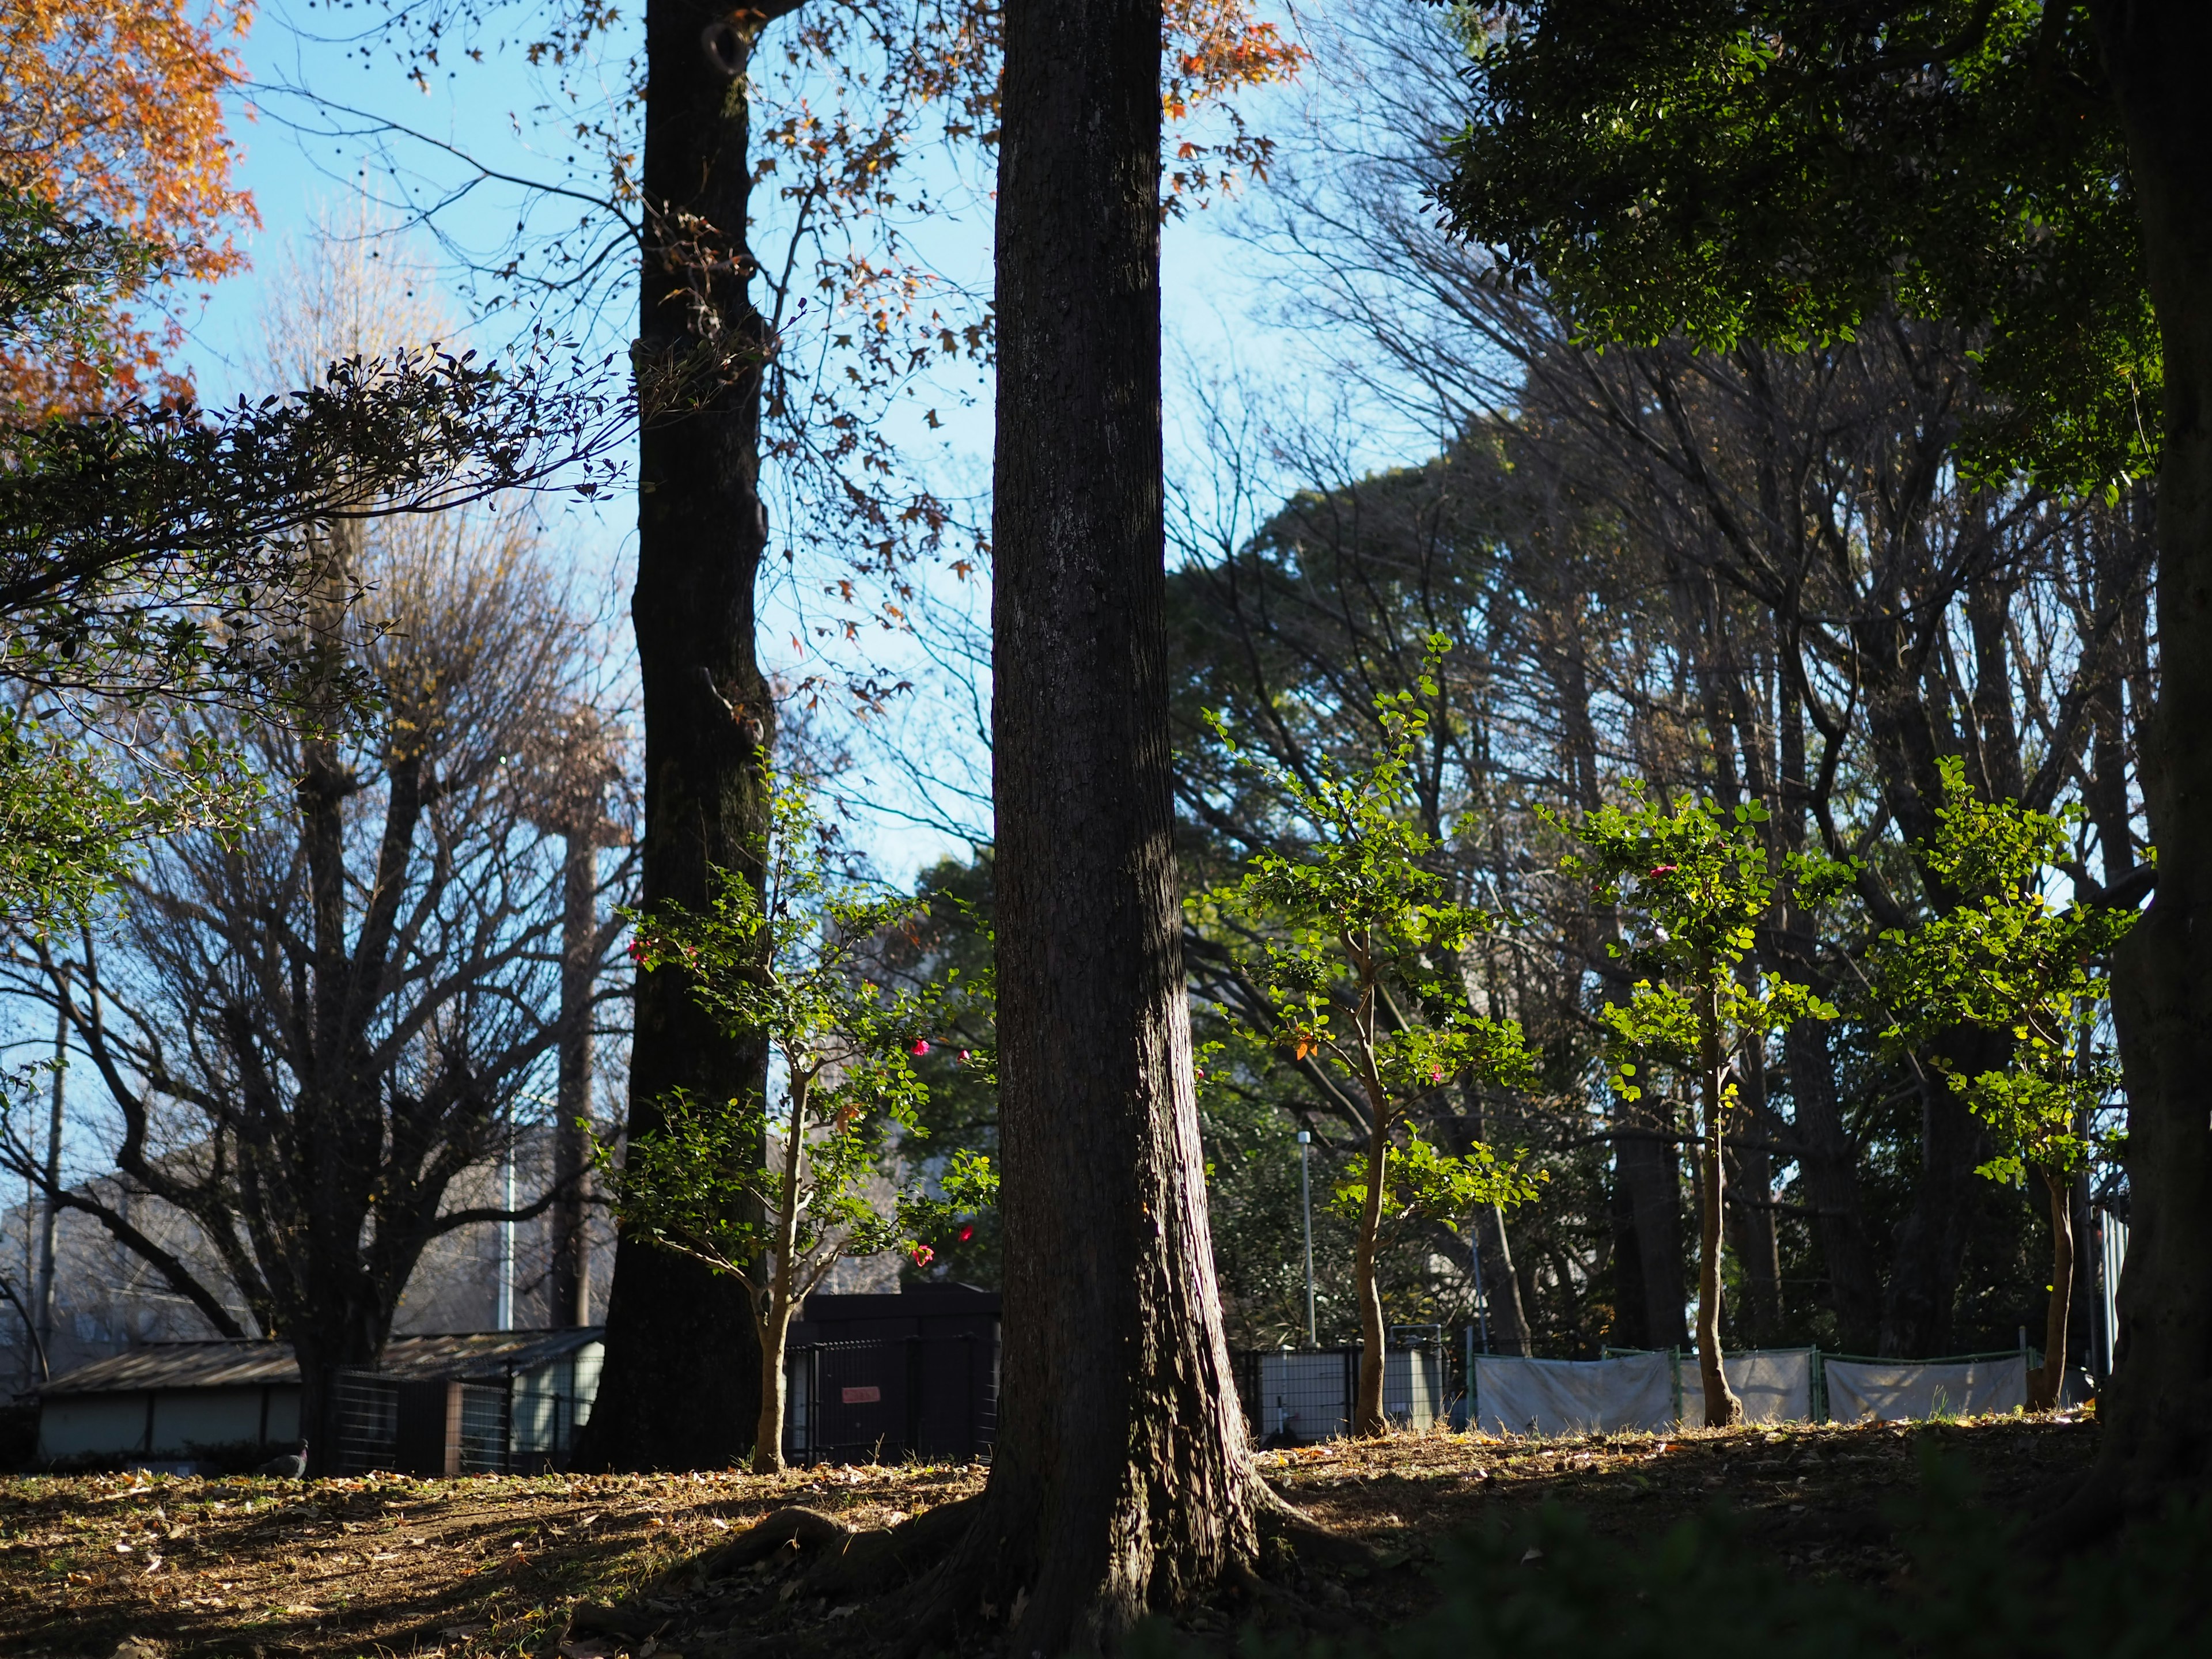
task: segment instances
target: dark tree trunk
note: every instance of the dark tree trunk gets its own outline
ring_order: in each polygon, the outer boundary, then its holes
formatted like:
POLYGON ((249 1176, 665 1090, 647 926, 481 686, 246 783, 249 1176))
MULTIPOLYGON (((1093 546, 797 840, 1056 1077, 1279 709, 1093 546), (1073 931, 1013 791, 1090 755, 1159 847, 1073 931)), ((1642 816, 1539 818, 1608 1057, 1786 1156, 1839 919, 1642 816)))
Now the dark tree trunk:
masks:
POLYGON ((1845 1352, 1873 1352, 1880 1342, 1882 1292, 1875 1253, 1866 1229, 1857 1185, 1856 1150, 1844 1126, 1826 1026, 1822 1021, 1800 1020, 1785 1035, 1800 1176, 1811 1216, 1813 1233, 1827 1271, 1832 1306, 1837 1318, 1838 1340, 1845 1352))
POLYGON ((1635 1238, 1641 1302, 1637 1322, 1650 1347, 1686 1349, 1688 1346, 1684 1278, 1685 1258, 1679 1152, 1670 1135, 1658 1132, 1644 1115, 1643 1103, 1615 1103, 1613 1119, 1616 1182, 1623 1190, 1635 1238))
MULTIPOLYGON (((747 291, 753 268, 746 247, 750 181, 744 72, 760 24, 793 9, 793 0, 765 0, 740 13, 698 0, 652 0, 647 9, 641 331, 637 357, 647 409, 641 438, 638 578, 632 606, 641 677, 646 775, 641 903, 706 906, 715 868, 760 878, 757 849, 766 823, 761 769, 775 718, 755 650, 754 586, 768 532, 758 484, 762 366, 771 342, 747 291)), ((734 1281, 626 1235, 619 1239, 607 1309, 605 1371, 577 1458, 580 1468, 722 1468, 745 1454, 757 1410, 757 1344, 744 1295, 734 1281)), ((673 973, 641 975, 636 988, 628 1133, 633 1139, 659 1127, 655 1102, 677 1088, 720 1099, 765 1086, 765 1045, 722 1038, 673 973)))
MULTIPOLYGON (((1772 1156, 1765 1146, 1733 1143, 1725 1147, 1729 1224, 1744 1279, 1744 1294, 1734 1316, 1736 1340, 1745 1346, 1769 1345, 1782 1320, 1779 1244, 1772 1194, 1772 1156)), ((1767 1126, 1753 1121, 1748 1133, 1764 1135, 1767 1126)))
MULTIPOLYGON (((1913 1201, 1899 1229, 1892 1273, 1884 1304, 1877 1352, 1887 1356, 1926 1358, 1948 1351, 1958 1282, 1972 1221, 1976 1165, 1982 1160, 1985 1138, 1959 1098, 1931 1068, 1921 1079, 1920 1166, 1913 1191, 1913 1201)), ((1980 1073, 1978 1034, 1954 1032, 1930 1045, 1972 1076, 1980 1073)))
POLYGON ((551 1244, 549 1279, 549 1324, 555 1328, 574 1328, 589 1324, 591 1295, 585 1188, 592 1110, 592 1001, 596 962, 596 839, 590 828, 578 827, 567 836, 564 861, 563 968, 562 1011, 564 1024, 559 1047, 555 1137, 556 1196, 550 1213, 551 1244))
POLYGON ((2113 1002, 2130 1098, 2130 1249, 2120 1289, 2122 1340, 2096 1469, 2069 1520, 2150 1508, 2177 1487, 2201 1489, 2212 1470, 2212 100, 2204 96, 2203 65, 2212 59, 2212 9, 2185 0, 2103 0, 2094 9, 2107 70, 2118 96, 2164 354, 2164 448, 2156 511, 2161 684, 2141 766, 2146 805, 2160 868, 2155 898, 2118 955, 2113 1002))
POLYGON ((1158 0, 1018 0, 1007 7, 997 245, 999 377, 994 521, 995 758, 1006 1340, 999 1439, 979 1516, 939 1588, 936 1615, 967 1619, 985 1605, 1006 1615, 1005 1651, 1054 1655, 1110 1644, 1145 1609, 1177 1606, 1224 1571, 1255 1561, 1264 1492, 1250 1470, 1214 1284, 1180 953, 1166 691, 1158 280, 1160 10, 1158 0))

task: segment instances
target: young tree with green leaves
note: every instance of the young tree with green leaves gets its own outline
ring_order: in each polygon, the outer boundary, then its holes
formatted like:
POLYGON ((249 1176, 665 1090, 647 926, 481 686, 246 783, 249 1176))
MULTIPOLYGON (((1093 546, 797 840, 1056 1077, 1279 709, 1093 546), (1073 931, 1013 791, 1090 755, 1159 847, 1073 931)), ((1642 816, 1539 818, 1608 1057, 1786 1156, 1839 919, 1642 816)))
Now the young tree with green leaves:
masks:
POLYGON ((1893 929, 1881 936, 1875 982, 1889 1022, 1881 1035, 1888 1043, 1920 1051, 1987 1132, 1994 1154, 1977 1172, 2000 1182, 2039 1179, 2047 1194, 2054 1254, 2043 1365, 2030 1374, 2030 1408, 2055 1407, 2064 1368, 2074 1257, 2070 1199, 2073 1182, 2094 1155, 2094 1115, 2118 1097, 2121 1079, 2110 1054, 2095 1043, 2099 1016, 2110 994, 2104 963, 2138 918, 2133 910, 2076 902, 2060 908, 2045 890, 2069 857, 2075 812, 2051 814, 1978 799, 1957 757, 1941 763, 1946 796, 1935 839, 1922 850, 1928 870, 1965 898, 1952 909, 1910 933, 1893 929), (1965 1028, 2009 1034, 2013 1048, 2007 1066, 1971 1073, 1925 1044, 1965 1028))
MULTIPOLYGON (((2194 0, 1905 0, 1842 7, 1815 0, 1710 0, 1661 7, 1611 0, 1545 0, 1513 9, 1467 9, 1475 109, 1443 194, 1457 229, 1497 251, 1511 276, 1538 281, 1589 338, 1626 343, 1681 334, 1711 349, 1748 338, 1803 346, 1848 337, 1893 309, 1959 325, 1976 338, 1985 403, 1966 436, 1982 472, 2087 491, 2155 473, 2160 669, 2141 777, 2151 840, 2162 848, 2154 902, 2114 962, 2112 1012, 2127 1074, 2136 1233, 2120 1297, 2131 1340, 2113 1385, 2098 1468, 2057 1526, 2093 1530, 2212 1478, 2212 1450, 2192 1403, 2212 1360, 2212 1209, 2198 1199, 2212 1173, 2212 952, 2199 921, 2212 897, 2212 615, 2199 601, 2212 573, 2212 110, 2201 69, 2212 52, 2212 10, 2194 0)), ((2117 881, 2138 900, 2149 871, 2117 881)))
MULTIPOLYGON (((677 1089, 656 1102, 657 1127, 630 1142, 619 1170, 617 1211, 631 1234, 738 1280, 749 1297, 761 1355, 760 1406, 750 1465, 757 1474, 781 1470, 786 1399, 784 1362, 790 1320, 839 1259, 902 1247, 927 1262, 932 1237, 951 1233, 995 1198, 996 1174, 988 1158, 963 1151, 933 1176, 912 1158, 927 1090, 912 1064, 964 1003, 989 996, 988 981, 962 982, 957 969, 919 988, 887 988, 874 959, 884 937, 916 917, 918 902, 842 876, 838 846, 801 783, 763 780, 770 815, 760 890, 734 872, 720 872, 712 906, 702 915, 667 902, 639 918, 632 952, 643 971, 673 970, 705 1014, 730 1038, 765 1041, 775 1060, 768 1090, 717 1102, 677 1089), (878 1173, 899 1171, 888 1206, 868 1190, 878 1173)), ((988 1051, 969 1051, 969 1062, 989 1075, 988 1051)))
MULTIPOLYGON (((1449 642, 1432 635, 1419 687, 1377 699, 1382 747, 1367 766, 1348 769, 1322 761, 1304 778, 1269 762, 1251 761, 1285 797, 1310 839, 1295 852, 1262 851, 1238 883, 1199 896, 1190 908, 1199 927, 1216 927, 1226 917, 1260 948, 1248 975, 1262 989, 1273 1026, 1264 1035, 1297 1061, 1317 1057, 1351 1085, 1365 1107, 1366 1149, 1336 1199, 1356 1216, 1355 1282, 1363 1351, 1352 1428, 1359 1435, 1382 1432, 1385 1328, 1376 1266, 1390 1227, 1414 1213, 1456 1213, 1483 1205, 1511 1206, 1534 1195, 1534 1178, 1482 1146, 1462 1158, 1438 1152, 1414 1127, 1413 1115, 1466 1075, 1501 1087, 1528 1084, 1534 1072, 1518 1024, 1474 1012, 1461 960, 1491 919, 1452 897, 1447 879, 1434 868, 1437 843, 1411 821, 1408 771, 1428 721, 1419 700, 1437 696, 1432 669, 1449 642)), ((1224 726, 1215 722, 1219 741, 1238 753, 1224 726)))
MULTIPOLYGON (((1616 1088, 1632 1102, 1660 1087, 1655 1072, 1695 1087, 1701 1237, 1696 1341, 1707 1426, 1727 1427, 1742 1420, 1742 1407, 1728 1386, 1721 1358, 1725 1131, 1746 1060, 1771 1037, 1802 1018, 1833 1019, 1837 1011, 1803 986, 1761 975, 1746 965, 1772 902, 1778 878, 1760 829, 1770 814, 1757 802, 1739 804, 1726 814, 1708 801, 1686 800, 1670 811, 1645 801, 1640 786, 1632 786, 1630 805, 1605 805, 1571 823, 1555 814, 1544 815, 1582 848, 1562 860, 1564 872, 1589 883, 1599 905, 1620 916, 1626 940, 1607 948, 1640 975, 1627 999, 1598 1011, 1616 1062, 1616 1088)), ((1827 860, 1793 854, 1784 862, 1802 898, 1849 873, 1827 860)))

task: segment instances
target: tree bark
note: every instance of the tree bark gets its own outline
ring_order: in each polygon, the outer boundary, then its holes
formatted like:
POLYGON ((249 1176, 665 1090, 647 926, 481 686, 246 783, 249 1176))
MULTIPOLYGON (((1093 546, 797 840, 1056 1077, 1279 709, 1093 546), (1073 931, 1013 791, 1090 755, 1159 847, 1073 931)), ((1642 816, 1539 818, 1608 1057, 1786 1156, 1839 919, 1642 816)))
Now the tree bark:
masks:
MULTIPOLYGON (((1874 1249, 1868 1234, 1857 1180, 1857 1151, 1844 1125, 1826 1022, 1802 1018, 1791 1024, 1783 1039, 1800 1178, 1812 1213, 1812 1233, 1828 1274, 1830 1302, 1844 1352, 1871 1353, 1879 1343, 1882 1290, 1874 1249)), ((1810 839, 1809 808, 1816 795, 1807 751, 1806 714, 1795 673, 1781 675, 1779 809, 1773 822, 1785 853, 1803 853, 1810 839)), ((1832 975, 1821 969, 1815 919, 1785 885, 1767 963, 1771 970, 1826 994, 1832 990, 1832 975)))
POLYGON ((2045 1184, 2053 1236, 2053 1275, 2046 1318, 2044 1364, 2029 1376, 2028 1404, 2031 1410, 2047 1410, 2057 1407, 2068 1364, 2068 1322, 2075 1268, 2075 1251, 2072 1223, 2072 1182, 2047 1175, 2041 1176, 2045 1184))
MULTIPOLYGON (((1366 1188, 1355 1240, 1355 1292, 1358 1304, 1361 1351, 1352 1425, 1354 1436, 1377 1436, 1385 1431, 1382 1401, 1387 1336, 1380 1294, 1377 1267, 1382 1199, 1387 1188, 1387 1158, 1390 1147, 1389 1105, 1378 1089, 1371 1091, 1366 1188)), ((1372 992, 1364 1000, 1371 1010, 1372 992)))
MULTIPOLYGON (((1931 1067, 1921 1077, 1921 1161, 1912 1204, 1900 1228, 1883 1311, 1878 1352, 1886 1356, 1927 1358, 1942 1354, 1949 1346, 1958 1280, 1967 1239, 1982 1132, 1959 1098, 1931 1067)), ((1949 1055, 1968 1076, 1979 1073, 1980 1034, 1954 1030, 1929 1046, 1933 1051, 1949 1055)))
MULTIPOLYGON (((642 696, 646 779, 641 902, 645 909, 672 901, 703 911, 716 868, 760 879, 758 848, 766 829, 762 769, 775 726, 773 707, 756 657, 755 581, 768 537, 758 485, 762 367, 773 342, 748 293, 754 266, 746 248, 750 185, 745 70, 759 27, 793 9, 793 0, 763 0, 739 14, 701 0, 653 0, 647 5, 640 374, 647 409, 641 434, 638 576, 633 605, 642 696)), ((757 1411, 758 1346, 751 1312, 735 1281, 624 1233, 618 1240, 606 1319, 605 1367, 595 1409, 579 1444, 578 1467, 599 1469, 720 1468, 744 1456, 757 1411)), ((726 1038, 690 995, 679 974, 665 969, 638 975, 627 1132, 633 1139, 659 1127, 656 1101, 679 1087, 702 1099, 730 1098, 765 1086, 765 1043, 726 1038)))
POLYGON ((1684 1253, 1679 1156, 1671 1138, 1650 1127, 1638 1103, 1615 1103, 1613 1114, 1616 1183, 1623 1188, 1635 1240, 1641 1302, 1636 1312, 1644 1345, 1656 1349, 1678 1349, 1688 1346, 1683 1281, 1684 1253))
POLYGON ((564 851, 564 895, 562 1011, 563 1028, 559 1046, 555 1148, 556 1199, 550 1212, 551 1244, 548 1290, 550 1326, 574 1329, 590 1323, 589 1251, 586 1224, 586 1188, 592 1109, 592 1000, 597 962, 596 838, 591 827, 578 826, 567 836, 564 851))
POLYGON ((1006 1619, 996 1638, 977 1635, 959 1650, 1058 1655, 1110 1645, 1145 1611, 1180 1606, 1222 1573, 1251 1566, 1267 1494, 1249 1467, 1213 1275, 1181 958, 1166 690, 1158 276, 1161 13, 1158 0, 1016 0, 1007 6, 997 241, 999 376, 994 526, 995 744, 1005 1341, 999 1441, 975 1526, 941 1577, 926 1620, 1006 1619))
POLYGON ((1717 991, 1711 982, 1711 969, 1707 965, 1700 1014, 1703 1126, 1698 1352, 1706 1427, 1729 1427, 1742 1421, 1742 1405, 1729 1388, 1725 1376, 1721 1341, 1725 1158, 1723 1153, 1725 1083, 1717 991))
POLYGON ((2212 1472, 2212 747, 2203 738, 2212 722, 2212 100, 2203 97, 2203 65, 2212 58, 2212 10, 2179 0, 2100 0, 2093 9, 2130 148, 2130 180, 2142 227, 2149 287, 2164 340, 2164 446, 2156 512, 2161 684, 2140 769, 2153 841, 2160 850, 2158 889, 2148 910, 2116 956, 2113 1006, 2130 1098, 2130 1251, 2120 1288, 2122 1340, 2095 1471, 2062 1521, 2071 1525, 2117 1513, 2152 1510, 2176 1488, 2200 1490, 2212 1472))
POLYGON ((1532 1352, 1531 1337, 1502 1208, 1493 1204, 1476 1210, 1474 1223, 1492 1352, 1509 1356, 1528 1357, 1532 1352))

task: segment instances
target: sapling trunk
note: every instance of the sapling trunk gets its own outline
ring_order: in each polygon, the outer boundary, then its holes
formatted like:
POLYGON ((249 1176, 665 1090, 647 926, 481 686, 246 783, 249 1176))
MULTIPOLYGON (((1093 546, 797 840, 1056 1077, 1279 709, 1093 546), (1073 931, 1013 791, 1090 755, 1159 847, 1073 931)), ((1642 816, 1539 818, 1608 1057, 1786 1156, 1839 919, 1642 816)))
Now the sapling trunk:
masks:
POLYGON ((757 1297, 757 1326, 761 1352, 761 1402, 750 1468, 754 1474, 775 1474, 786 1468, 781 1450, 786 1399, 784 1362, 796 1275, 795 1256, 799 1203, 800 1162, 804 1151, 810 1079, 794 1075, 791 1094, 791 1122, 784 1149, 784 1165, 779 1187, 775 1255, 768 1267, 763 1293, 757 1297))
POLYGON ((1697 1338, 1706 1427, 1731 1427, 1743 1421, 1742 1406, 1727 1384, 1721 1350, 1722 1273, 1723 1236, 1724 1161, 1723 1152, 1725 1076, 1720 1032, 1719 994, 1710 964, 1706 964, 1700 1010, 1700 1051, 1703 1102, 1701 1241, 1697 1338))
POLYGON ((1362 1349, 1352 1430, 1355 1436, 1375 1436, 1383 1432, 1384 1327, 1376 1265, 1389 1146, 1389 1118, 1386 1103, 1378 1097, 1370 1099, 1372 1122, 1369 1139, 1366 1189, 1362 1206, 1355 1252, 1355 1275, 1359 1309, 1362 1349))
POLYGON ((2029 1376, 2028 1407, 2033 1410, 2050 1410, 2057 1405, 2065 1368, 2070 1296, 2074 1270, 2074 1249, 2069 1182, 2050 1170, 2040 1172, 2049 1197, 2053 1239, 2053 1276, 2046 1322, 2044 1364, 2029 1376))

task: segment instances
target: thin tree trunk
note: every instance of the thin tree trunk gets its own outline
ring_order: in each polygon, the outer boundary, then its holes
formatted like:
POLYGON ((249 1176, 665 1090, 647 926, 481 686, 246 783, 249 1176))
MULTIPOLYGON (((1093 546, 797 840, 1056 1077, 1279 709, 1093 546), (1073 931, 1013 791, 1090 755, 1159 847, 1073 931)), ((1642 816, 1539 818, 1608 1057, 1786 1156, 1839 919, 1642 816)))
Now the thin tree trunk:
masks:
POLYGON ((2069 1307, 2075 1267, 2075 1253, 2071 1212, 2071 1182, 2045 1174, 2053 1237, 2053 1274, 2046 1320, 2044 1363, 2030 1377, 2028 1405, 2031 1410, 2047 1410, 2057 1407, 2068 1364, 2067 1340, 2069 1307))
POLYGON ((778 1474, 785 1468, 782 1444, 787 1407, 786 1364, 791 1306, 787 1294, 779 1298, 758 1331, 761 1361, 759 1384, 761 1403, 757 1423, 751 1473, 757 1474, 778 1474))
MULTIPOLYGON (((793 9, 793 0, 760 0, 738 14, 708 0, 650 0, 647 9, 641 370, 650 403, 641 434, 638 574, 633 604, 642 695, 646 779, 641 904, 706 908, 718 868, 760 881, 759 847, 767 829, 761 766, 773 738, 774 711, 756 656, 755 582, 769 532, 758 486, 762 368, 771 341, 747 290, 754 270, 746 246, 750 179, 744 73, 759 27, 793 9)), ((605 1370, 575 1458, 580 1468, 723 1468, 744 1454, 757 1412, 758 1347, 753 1316, 735 1281, 626 1233, 619 1236, 606 1313, 605 1370)), ((633 1140, 660 1127, 657 1102, 678 1087, 702 1099, 729 1099, 765 1086, 765 1044, 728 1039, 692 999, 680 973, 665 969, 638 975, 627 1131, 633 1140)))
POLYGON ((786 1389, 783 1364, 797 1272, 796 1249, 809 1093, 807 1079, 794 1077, 789 1098, 790 1126, 785 1136, 775 1213, 776 1235, 757 1329, 761 1354, 761 1398, 750 1468, 755 1474, 781 1472, 786 1389))
POLYGON ((1477 1250, 1481 1267, 1492 1351, 1508 1356, 1528 1357, 1532 1351, 1531 1334, 1502 1208, 1493 1204, 1476 1210, 1474 1218, 1477 1250))
POLYGON ((1720 1037, 1717 991, 1709 982, 1703 990, 1700 1037, 1704 1123, 1701 1176, 1701 1237, 1698 1331, 1698 1362, 1707 1427, 1729 1427, 1742 1421, 1742 1406, 1726 1382, 1721 1344, 1725 1159, 1723 1144, 1725 1080, 1720 1037))
POLYGON ((564 1025, 559 1046, 555 1137, 556 1197, 550 1212, 551 1245, 549 1281, 549 1324, 556 1328, 577 1328, 589 1324, 591 1295, 585 1190, 592 1111, 592 998, 594 977, 593 943, 596 936, 596 840, 592 827, 578 826, 567 836, 565 848, 562 1012, 564 1025))
POLYGON ((1260 1512, 1274 1504, 1250 1468, 1214 1282, 1181 957, 1166 684, 1158 281, 1161 11, 1158 0, 1015 0, 1007 6, 997 243, 999 380, 994 524, 995 743, 1005 1340, 999 1440, 976 1522, 939 1583, 925 1620, 969 1620, 988 1601, 1007 1625, 950 1644, 963 1652, 1059 1655, 1113 1644, 1142 1613, 1183 1606, 1223 1574, 1256 1561, 1260 1512))
POLYGON ((53 1194, 59 1188, 61 1146, 65 1128, 65 1087, 68 1034, 70 1027, 69 964, 64 961, 56 971, 57 1030, 45 1163, 44 1196, 40 1207, 38 1253, 33 1317, 43 1364, 51 1358, 53 1334, 58 1210, 53 1194))
POLYGON ((2113 1004, 2130 1100, 2130 1250, 2120 1289, 2122 1343, 2092 1480, 2057 1524, 2072 1528, 2154 1510, 2175 1489, 2197 1490, 2212 1473, 2212 1439, 2204 1435, 2204 1379, 2212 1374, 2212 620, 2203 598, 2212 587, 2212 100, 2203 97, 2203 65, 2212 59, 2212 10, 2184 0, 2100 0, 2092 9, 2125 131, 2151 295, 2164 338, 2164 446, 2156 508, 2161 684, 2141 766, 2151 839, 2160 853, 2156 896, 2116 956, 2113 1004))
MULTIPOLYGON (((1471 1222, 1492 1352, 1527 1358, 1531 1352, 1529 1330, 1503 1211, 1495 1205, 1476 1209, 1471 1222)), ((1480 1084, 1471 1073, 1460 1081, 1463 1109, 1446 1121, 1446 1130, 1454 1155, 1465 1157, 1477 1143, 1487 1140, 1492 1131, 1480 1084)))
POLYGON ((1377 1261, 1382 1199, 1387 1188, 1387 1158, 1389 1148, 1388 1103, 1378 1090, 1371 1090, 1366 1186, 1355 1243, 1355 1294, 1358 1299, 1362 1348, 1352 1426, 1354 1436, 1380 1436, 1385 1429, 1382 1403, 1386 1334, 1378 1281, 1377 1261))

